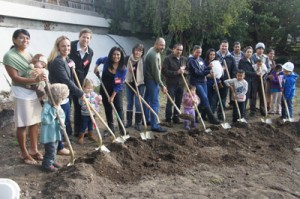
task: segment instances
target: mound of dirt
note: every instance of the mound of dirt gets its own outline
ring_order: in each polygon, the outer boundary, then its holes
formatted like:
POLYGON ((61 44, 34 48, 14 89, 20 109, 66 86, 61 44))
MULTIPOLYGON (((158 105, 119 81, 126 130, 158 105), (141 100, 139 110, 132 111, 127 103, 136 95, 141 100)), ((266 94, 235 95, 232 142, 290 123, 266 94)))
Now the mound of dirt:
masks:
POLYGON ((299 123, 284 123, 277 121, 272 125, 260 123, 246 124, 237 124, 233 128, 225 130, 217 126, 211 126, 212 133, 207 133, 195 129, 189 132, 177 131, 170 132, 166 134, 156 134, 154 140, 142 141, 140 138, 132 137, 123 144, 111 143, 107 145, 112 153, 105 153, 98 151, 87 154, 83 157, 78 158, 73 166, 63 168, 57 173, 52 175, 45 187, 43 191, 43 195, 58 198, 92 198, 98 194, 101 194, 100 190, 106 186, 121 186, 128 183, 135 184, 144 179, 160 175, 182 175, 188 169, 193 167, 198 164, 204 164, 217 167, 233 167, 236 165, 245 165, 249 166, 257 164, 268 164, 274 162, 284 162, 295 154, 293 149, 300 146, 300 138, 299 123), (91 195, 91 189, 95 195, 91 195))

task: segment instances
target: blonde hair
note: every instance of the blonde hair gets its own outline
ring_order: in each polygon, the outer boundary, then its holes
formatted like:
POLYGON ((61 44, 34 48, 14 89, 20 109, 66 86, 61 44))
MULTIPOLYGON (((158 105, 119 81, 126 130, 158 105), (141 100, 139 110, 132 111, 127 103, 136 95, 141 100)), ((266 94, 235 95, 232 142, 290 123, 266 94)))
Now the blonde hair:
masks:
POLYGON ((93 81, 91 79, 85 78, 83 82, 83 83, 82 87, 85 88, 87 86, 92 86, 93 88, 93 81))
POLYGON ((69 87, 68 89, 67 85, 59 83, 55 83, 51 85, 50 84, 50 89, 54 103, 55 105, 59 105, 60 102, 65 99, 69 96, 69 87))
POLYGON ((48 58, 48 62, 50 62, 54 60, 60 53, 59 52, 59 46, 60 42, 64 40, 69 40, 69 41, 71 40, 67 37, 63 35, 59 37, 58 37, 55 42, 54 46, 48 58))

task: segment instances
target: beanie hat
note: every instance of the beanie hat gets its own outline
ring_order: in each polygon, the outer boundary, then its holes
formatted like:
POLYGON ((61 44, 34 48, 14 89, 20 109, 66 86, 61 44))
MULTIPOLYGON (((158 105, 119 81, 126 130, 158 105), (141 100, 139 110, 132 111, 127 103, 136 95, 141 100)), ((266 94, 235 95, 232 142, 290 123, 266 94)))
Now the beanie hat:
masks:
POLYGON ((264 43, 260 42, 258 44, 257 42, 255 49, 261 48, 265 49, 265 47, 264 43))
POLYGON ((287 62, 281 67, 287 71, 293 72, 294 68, 294 64, 291 62, 287 62))

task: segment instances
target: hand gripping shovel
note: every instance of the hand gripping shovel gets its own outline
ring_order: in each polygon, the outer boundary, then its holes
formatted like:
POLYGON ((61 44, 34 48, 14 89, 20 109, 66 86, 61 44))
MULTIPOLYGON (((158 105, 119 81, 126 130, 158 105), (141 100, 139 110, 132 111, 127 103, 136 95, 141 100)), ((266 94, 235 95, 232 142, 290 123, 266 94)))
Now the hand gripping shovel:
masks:
MULTIPOLYGON (((283 122, 289 121, 290 122, 295 122, 293 118, 290 117, 290 113, 288 108, 286 100, 284 96, 284 93, 282 93, 282 97, 284 102, 285 109, 288 117, 288 119, 283 119, 283 122)), ((278 80, 281 90, 282 88, 282 84, 280 80, 278 80)))
MULTIPOLYGON (((83 100, 87 107, 89 114, 90 117, 96 130, 99 142, 99 147, 95 150, 97 150, 101 149, 99 150, 106 152, 110 152, 108 148, 107 147, 103 145, 102 141, 102 137, 99 129, 97 125, 93 115, 91 111, 91 107, 92 107, 90 103, 89 104, 89 100, 88 102, 85 97, 82 97, 83 100)), ((72 61, 70 65, 73 65, 72 70, 73 74, 78 85, 81 90, 83 91, 83 89, 82 88, 76 72, 75 69, 75 63, 72 61)))
MULTIPOLYGON (((222 67, 219 61, 217 61, 217 60, 212 62, 213 66, 212 68, 214 75, 214 82, 216 86, 216 89, 219 101, 219 105, 221 108, 222 113, 224 121, 221 125, 224 129, 228 129, 231 128, 230 124, 225 122, 226 120, 224 109, 222 101, 219 90, 218 85, 216 80, 216 76, 220 77, 222 76, 222 72, 219 71, 222 71, 222 67)), ((226 70, 228 74, 228 78, 230 78, 225 59, 224 58, 224 62, 226 70)))
MULTIPOLYGON (((197 112, 197 113, 200 118, 202 124, 206 133, 210 133, 212 130, 210 128, 206 128, 205 124, 198 109, 197 104, 194 103, 194 105, 193 103, 194 107, 197 112)), ((190 95, 191 97, 192 95, 192 94, 190 90, 186 80, 182 72, 181 74, 182 78, 185 84, 186 88, 188 91, 190 95)), ((194 121, 194 118, 193 119, 194 121)))
MULTIPOLYGON (((142 101, 147 108, 154 114, 156 118, 158 123, 160 124, 161 123, 159 118, 157 114, 156 113, 144 99, 144 97, 143 99, 140 95, 141 102, 142 101)), ((137 97, 138 95, 134 88, 126 81, 125 82, 130 89, 134 92, 137 97)))
MULTIPOLYGON (((122 129, 124 133, 124 135, 120 137, 124 140, 124 142, 129 138, 131 137, 127 134, 126 135, 126 130, 124 126, 123 122, 118 113, 113 103, 114 102, 110 102, 110 103, 115 114, 119 123, 120 123, 122 129)), ((109 99, 109 95, 101 79, 102 78, 99 78, 100 82, 100 85, 103 89, 107 98, 109 99)))
POLYGON ((239 119, 237 121, 245 123, 246 123, 248 122, 244 119, 246 118, 241 118, 241 115, 240 110, 238 104, 238 102, 236 98, 236 92, 233 84, 232 86, 230 86, 231 91, 232 91, 235 103, 239 117, 239 119))
POLYGON ((132 73, 132 77, 135 84, 137 94, 141 110, 144 126, 144 130, 146 131, 140 133, 141 139, 144 140, 150 139, 154 139, 153 133, 151 131, 147 131, 147 123, 145 118, 143 106, 141 100, 142 102, 141 98, 142 98, 139 92, 138 86, 133 70, 131 61, 129 59, 130 64, 130 68, 132 73))
MULTIPOLYGON (((59 121, 60 127, 62 131, 68 146, 70 150, 70 160, 68 164, 67 165, 67 166, 74 165, 75 159, 74 152, 67 133, 66 130, 66 128, 64 123, 60 117, 58 113, 57 116, 57 117, 59 121)), ((50 98, 50 100, 53 105, 55 105, 54 102, 49 83, 46 81, 45 80, 46 84, 46 88, 48 92, 48 94, 50 98)))
POLYGON ((272 120, 269 118, 268 117, 267 105, 265 93, 263 81, 262 72, 261 72, 260 76, 261 86, 263 98, 265 113, 266 114, 265 118, 261 118, 261 120, 263 123, 272 124, 272 120))

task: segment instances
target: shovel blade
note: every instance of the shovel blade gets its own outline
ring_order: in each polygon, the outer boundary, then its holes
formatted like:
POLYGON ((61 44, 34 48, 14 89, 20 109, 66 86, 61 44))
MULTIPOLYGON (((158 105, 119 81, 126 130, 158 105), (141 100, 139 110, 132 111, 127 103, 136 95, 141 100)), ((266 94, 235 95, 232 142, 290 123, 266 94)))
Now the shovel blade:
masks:
POLYGON ((228 129, 231 128, 230 124, 228 123, 221 123, 221 125, 224 129, 228 129))
POLYGON ((244 119, 246 118, 242 118, 237 120, 240 122, 246 123, 248 122, 244 119))
MULTIPOLYGON (((109 153, 110 151, 106 146, 102 145, 100 148, 101 151, 109 153)), ((99 148, 98 149, 99 151, 99 148)))
POLYGON ((205 130, 206 133, 211 133, 213 131, 209 128, 208 128, 206 129, 205 130))
POLYGON ((115 140, 115 142, 123 144, 125 141, 122 137, 117 137, 115 140))
POLYGON ((146 139, 154 139, 154 136, 152 132, 150 131, 146 131, 145 133, 146 139))
POLYGON ((125 141, 131 137, 127 134, 123 136, 122 135, 122 139, 124 139, 124 141, 125 141))
POLYGON ((142 140, 147 140, 146 134, 143 132, 141 132, 140 135, 142 140))

